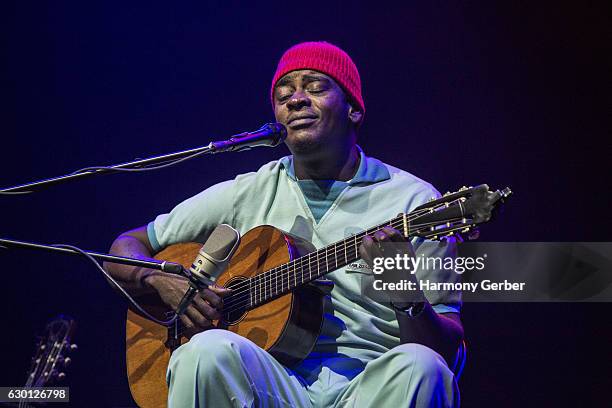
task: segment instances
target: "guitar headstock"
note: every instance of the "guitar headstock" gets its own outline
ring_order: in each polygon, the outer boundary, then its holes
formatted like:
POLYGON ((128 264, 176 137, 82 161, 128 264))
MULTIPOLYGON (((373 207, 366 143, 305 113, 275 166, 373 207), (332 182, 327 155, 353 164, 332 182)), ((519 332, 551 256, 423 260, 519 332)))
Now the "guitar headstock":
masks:
POLYGON ((33 387, 40 387, 47 386, 62 380, 66 377, 64 369, 71 364, 71 357, 67 354, 77 349, 76 344, 71 344, 71 340, 74 333, 76 324, 73 319, 66 316, 60 315, 46 325, 45 332, 38 340, 35 354, 32 360, 32 365, 28 374, 26 386, 33 387))
POLYGON ((478 237, 477 225, 490 221, 496 208, 508 198, 513 192, 507 186, 504 190, 490 191, 488 185, 483 184, 475 187, 464 187, 453 193, 447 192, 443 197, 432 200, 418 207, 409 214, 410 224, 410 236, 416 236, 436 240, 447 238, 459 234, 466 234, 469 239, 474 239, 478 237))

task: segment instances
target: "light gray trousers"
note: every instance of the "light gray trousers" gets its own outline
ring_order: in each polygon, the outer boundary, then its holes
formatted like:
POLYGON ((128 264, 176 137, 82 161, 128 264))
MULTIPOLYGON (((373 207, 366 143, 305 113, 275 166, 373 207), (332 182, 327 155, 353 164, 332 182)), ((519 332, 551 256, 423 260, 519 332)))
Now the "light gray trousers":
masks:
POLYGON ((308 381, 279 363, 268 353, 250 341, 227 330, 212 329, 195 335, 189 342, 175 350, 171 358, 167 374, 169 389, 169 408, 207 407, 218 408, 233 407, 374 407, 378 408, 425 407, 459 407, 459 395, 454 375, 440 355, 426 346, 415 344, 403 344, 392 349, 367 364, 363 370, 350 374, 341 374, 325 368, 321 370, 314 382, 308 381))

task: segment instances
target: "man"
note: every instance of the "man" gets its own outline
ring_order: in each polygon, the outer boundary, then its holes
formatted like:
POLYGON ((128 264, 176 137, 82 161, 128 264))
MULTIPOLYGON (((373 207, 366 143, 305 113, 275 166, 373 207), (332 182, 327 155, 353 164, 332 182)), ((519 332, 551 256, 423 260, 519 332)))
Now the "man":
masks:
MULTIPOLYGON (((222 298, 230 291, 215 287, 203 291, 181 319, 193 337, 173 353, 168 370, 169 407, 201 406, 220 407, 280 406, 287 407, 454 406, 458 404, 458 394, 454 377, 445 360, 450 361, 463 336, 459 313, 460 298, 458 293, 426 293, 421 302, 396 305, 375 301, 360 292, 361 277, 369 271, 360 266, 350 265, 326 276, 335 284, 326 299, 324 325, 314 351, 296 367, 284 367, 266 352, 248 340, 228 331, 211 329, 211 320, 219 318, 222 298)), ((276 119, 288 128, 286 143, 293 155, 265 165, 257 171, 214 186, 180 204, 168 214, 161 215, 147 226, 124 233, 112 244, 111 253, 146 259, 163 247, 177 242, 196 241, 203 242, 219 223, 228 223, 243 233, 258 225, 269 224, 309 240, 318 248, 383 222, 400 213, 414 208, 438 193, 428 184, 408 173, 366 156, 356 144, 357 133, 365 112, 358 70, 346 52, 326 42, 309 42, 293 46, 282 56, 272 82, 271 97, 276 119)), ((165 273, 111 264, 108 269, 125 287, 137 292, 155 291, 168 306, 175 308, 188 287, 185 279, 165 273)), ((371 264, 373 258, 382 255, 380 244, 393 243, 409 254, 413 249, 397 231, 389 227, 363 239, 359 254, 371 264)), ((441 275, 427 277, 440 280, 447 278, 441 275)), ((437 254, 444 254, 445 248, 441 246, 437 254)))

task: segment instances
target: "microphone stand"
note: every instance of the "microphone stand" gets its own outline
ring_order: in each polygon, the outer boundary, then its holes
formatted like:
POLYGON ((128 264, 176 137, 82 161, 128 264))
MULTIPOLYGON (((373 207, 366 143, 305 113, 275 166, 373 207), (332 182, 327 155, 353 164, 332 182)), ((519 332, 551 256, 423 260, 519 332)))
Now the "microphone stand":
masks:
POLYGON ((144 159, 140 159, 115 165, 88 168, 69 174, 1 189, 0 193, 15 194, 31 192, 47 186, 92 176, 119 172, 123 170, 130 170, 145 169, 152 166, 168 164, 200 155, 218 153, 228 151, 243 151, 258 146, 267 146, 274 147, 281 143, 286 136, 286 130, 282 125, 275 123, 267 123, 259 130, 252 132, 245 132, 232 136, 228 140, 212 142, 205 146, 152 157, 144 159))
POLYGON ((93 169, 50 178, 36 181, 11 187, 0 189, 0 192, 13 193, 28 192, 48 186, 58 184, 77 179, 80 179, 92 176, 119 172, 122 169, 138 169, 153 165, 162 164, 175 161, 179 159, 198 154, 207 154, 214 151, 210 145, 206 146, 148 158, 136 160, 119 164, 108 166, 104 168, 93 169))
MULTIPOLYGON (((183 274, 183 269, 182 265, 173 262, 152 260, 144 260, 94 252, 86 251, 82 251, 96 259, 103 261, 121 264, 148 268, 170 273, 179 274, 183 274)), ((59 246, 41 244, 24 241, 11 240, 0 238, 0 247, 11 248, 20 248, 40 250, 75 255, 82 255, 82 253, 72 249, 59 246)))

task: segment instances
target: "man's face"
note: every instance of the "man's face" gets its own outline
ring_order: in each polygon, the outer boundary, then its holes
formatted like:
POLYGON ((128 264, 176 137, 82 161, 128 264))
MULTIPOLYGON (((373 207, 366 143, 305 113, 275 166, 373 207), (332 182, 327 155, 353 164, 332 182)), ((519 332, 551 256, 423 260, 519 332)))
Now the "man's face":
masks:
POLYGON ((351 108, 343 91, 332 78, 324 74, 311 70, 301 70, 288 73, 276 83, 274 91, 274 108, 276 120, 287 127, 287 137, 285 141, 292 153, 314 153, 327 145, 341 143, 351 143, 350 137, 353 124, 350 119, 349 113, 351 108))

